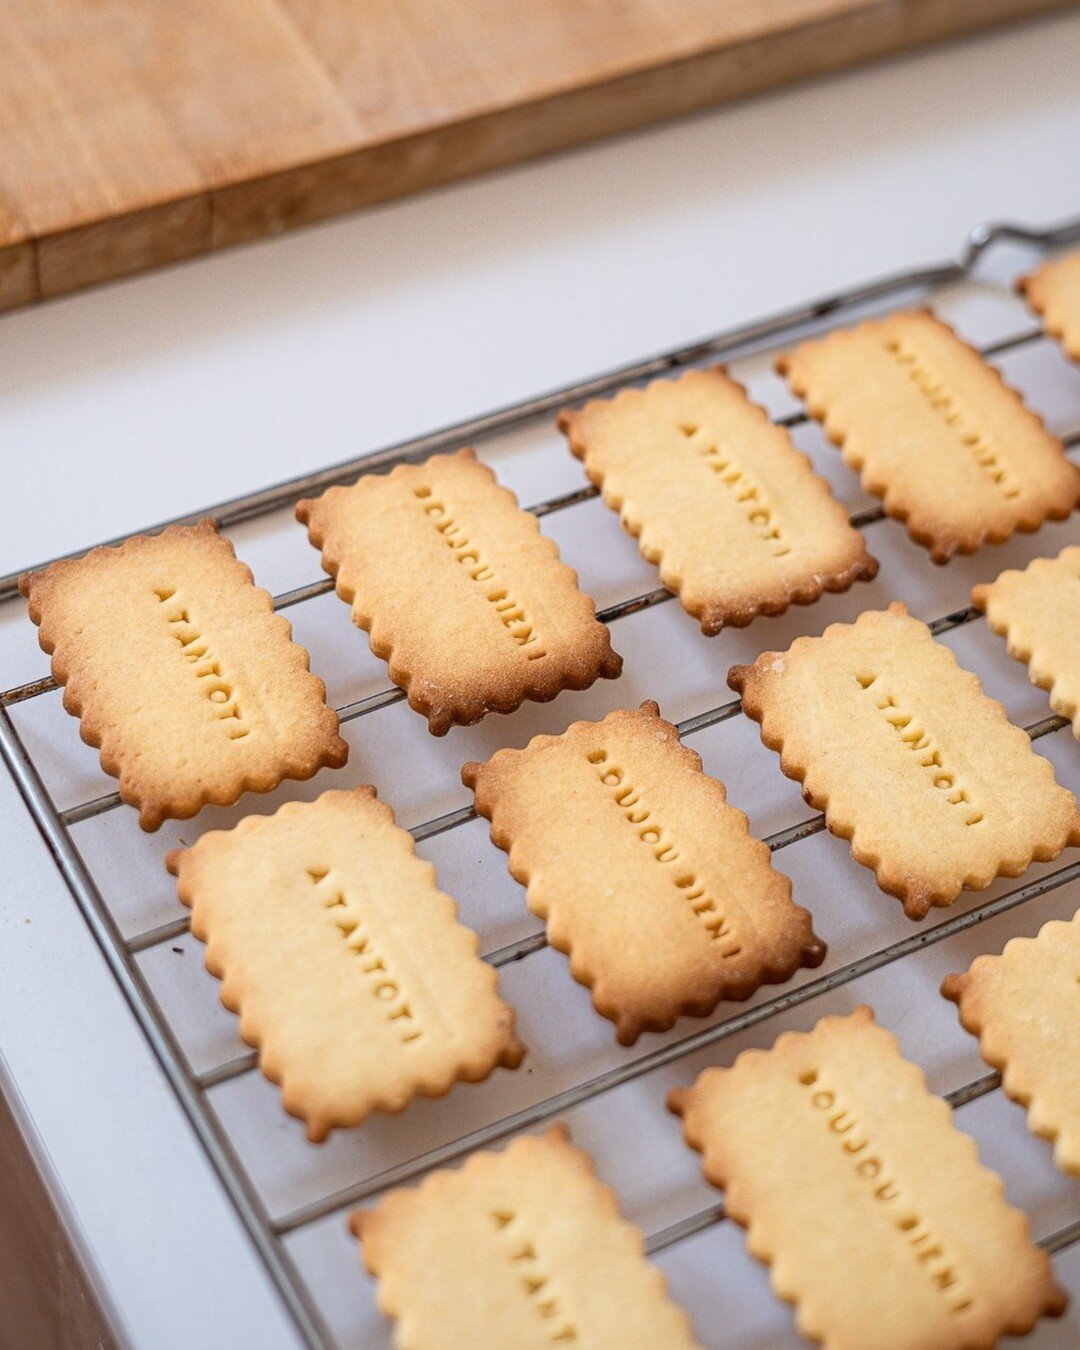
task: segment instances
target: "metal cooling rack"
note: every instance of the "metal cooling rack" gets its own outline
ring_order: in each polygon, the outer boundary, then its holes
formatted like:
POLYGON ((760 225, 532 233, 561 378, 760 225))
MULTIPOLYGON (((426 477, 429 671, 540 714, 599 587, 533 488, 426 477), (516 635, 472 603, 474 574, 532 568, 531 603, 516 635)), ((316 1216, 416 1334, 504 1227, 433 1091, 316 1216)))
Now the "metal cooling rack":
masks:
MULTIPOLYGON (((0 693, 0 750, 49 851, 306 1344, 323 1347, 341 1343, 308 1257, 306 1268, 294 1240, 329 1219, 338 1224, 345 1209, 513 1134, 551 1120, 783 1015, 1080 881, 1080 861, 1031 871, 1027 880, 938 920, 898 929, 881 897, 882 930, 904 933, 885 942, 871 932, 849 960, 760 995, 736 1013, 723 1006, 712 1020, 688 1034, 686 1019, 653 1049, 606 1047, 607 1064, 512 1112, 500 1112, 498 1078, 455 1137, 406 1149, 406 1156, 382 1164, 378 1150, 351 1174, 305 1162, 308 1195, 301 1204, 272 1204, 250 1164, 250 1144, 215 1094, 256 1070, 255 1053, 233 1053, 202 1069, 162 985, 142 959, 187 939, 188 920, 181 915, 134 930, 118 917, 73 828, 125 810, 115 792, 97 793, 66 807, 57 806, 56 766, 30 750, 35 731, 19 724, 20 710, 58 687, 48 676, 0 693)), ((1040 254, 1080 238, 1080 217, 1044 231, 1005 224, 974 229, 956 260, 894 274, 663 354, 179 519, 213 516, 224 530, 281 512, 299 499, 356 476, 472 442, 481 448, 507 433, 549 435, 546 419, 562 406, 695 364, 756 358, 820 329, 905 303, 957 294, 965 285, 1005 296, 1001 284, 976 280, 984 254, 1014 245, 1040 254)), ((646 1241, 650 1253, 667 1252, 721 1222, 724 1208, 716 1202, 693 1207, 671 1222, 653 1225, 646 1241)), ((999 361, 1030 349, 1055 350, 1017 302, 1012 330, 980 345, 985 356, 999 361)), ((599 610, 599 618, 613 624, 668 602, 672 594, 662 588, 639 591, 599 610)), ((515 967, 547 946, 543 932, 531 931, 489 950, 485 958, 498 967, 515 967)), ((738 699, 726 699, 684 718, 678 725, 684 738, 721 726, 739 711, 738 699)), ((397 688, 379 688, 338 708, 343 724, 375 714, 404 699, 397 688)), ((418 843, 450 833, 476 818, 468 805, 425 818, 411 830, 418 843)), ((764 836, 775 853, 824 831, 821 815, 798 819, 764 836)), ((997 1092, 1001 1076, 985 1072, 945 1094, 954 1107, 964 1107, 997 1092)), ((596 489, 582 486, 531 505, 536 516, 549 517, 596 498, 596 489)), ((898 536, 896 546, 905 561, 889 577, 890 594, 905 596, 903 582, 931 566, 898 536)), ((274 597, 277 610, 304 605, 333 590, 327 578, 287 589, 274 597)), ((1080 1222, 1075 1216, 1040 1239, 1049 1252, 1061 1252, 1080 1240, 1080 1222)), ((833 614, 826 601, 788 616, 803 631, 819 631, 833 614)), ((933 620, 935 634, 958 633, 980 616, 963 606, 933 620)), ((483 842, 481 886, 504 866, 503 856, 483 842)), ((1048 715, 1027 725, 1032 738, 1050 737, 1068 723, 1048 715)), ((749 632, 754 651, 777 645, 774 629, 759 621, 749 632)), ((861 530, 884 519, 880 506, 866 505, 850 515, 861 530)), ((1013 559, 984 549, 981 574, 990 578, 1013 559)), ((619 533, 617 522, 606 513, 596 523, 606 548, 619 533)), ((802 411, 775 417, 782 425, 814 434, 802 411)), ((250 796, 225 819, 273 808, 250 796)), ((15 600, 17 573, 0 579, 0 604, 15 600)), ((564 694, 549 716, 559 728, 572 719, 564 694)), ((1069 450, 1080 446, 1080 424, 1060 429, 1069 450)), ((129 847, 158 848, 132 825, 129 847)), ((616 681, 606 706, 626 702, 616 681)), ((861 870, 842 857, 846 881, 861 870)), ((851 604, 872 608, 855 587, 851 604)), ((797 888, 796 897, 814 908, 814 897, 797 888)), ((1029 553, 1058 551, 1044 542, 1029 553)), ((450 1110, 449 1103, 432 1103, 429 1111, 450 1110)), ((503 731, 514 719, 491 719, 503 731)), ((460 1088, 454 1103, 478 1089, 460 1088)), ((1011 665, 1001 643, 997 661, 1011 665)), ((681 615, 690 641, 693 621, 681 615)), ((303 784, 282 789, 298 796, 303 784)), ((570 986, 568 969, 557 974, 570 986)))

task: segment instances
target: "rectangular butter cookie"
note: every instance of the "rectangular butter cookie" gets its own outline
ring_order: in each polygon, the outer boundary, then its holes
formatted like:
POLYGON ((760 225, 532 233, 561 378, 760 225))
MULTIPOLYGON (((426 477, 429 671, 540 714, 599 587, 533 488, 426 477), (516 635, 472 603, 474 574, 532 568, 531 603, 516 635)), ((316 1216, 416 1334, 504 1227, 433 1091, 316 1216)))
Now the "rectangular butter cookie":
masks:
POLYGON ((769 1051, 744 1051, 730 1069, 706 1068, 692 1088, 673 1091, 668 1105, 682 1117, 686 1142, 704 1155, 704 1176, 725 1192, 725 1212, 746 1229, 751 1255, 770 1265, 773 1291, 794 1306, 802 1334, 834 1350, 987 1350, 1004 1334, 1026 1334, 1042 1315, 1060 1315, 1067 1298, 1055 1284, 1048 1256, 1031 1242, 1027 1217, 1004 1201, 1000 1178, 980 1164, 974 1141, 954 1127, 948 1105, 926 1089, 923 1071, 902 1057, 894 1037, 874 1023, 870 1008, 859 1007, 848 1017, 824 1017, 809 1034, 784 1033, 769 1051))
POLYGON ((1016 530, 1033 531, 1047 519, 1067 518, 1080 496, 1080 471, 1066 459, 1062 445, 988 363, 945 324, 927 311, 898 313, 808 341, 779 359, 777 367, 841 451, 847 466, 861 473, 864 490, 882 498, 886 513, 905 523, 911 538, 929 549, 934 562, 943 563, 956 553, 971 553, 985 542, 1003 542, 1016 530))
POLYGON ((1006 570, 993 583, 976 586, 972 593, 972 605, 985 613, 991 630, 1006 639, 1009 656, 1028 665, 1031 683, 1049 692, 1051 706, 1057 714, 1072 719, 1074 735, 1080 738, 1080 547, 1066 547, 1055 559, 1034 559, 1025 570, 1006 570))
POLYGON ((379 1280, 380 1311, 397 1321, 396 1346, 401 1350, 544 1350, 565 1345, 603 1350, 691 1350, 695 1344, 688 1316, 668 1297, 664 1275, 645 1258, 641 1232, 620 1216, 616 1194, 597 1179, 589 1156, 571 1145, 564 1127, 556 1126, 543 1135, 518 1137, 502 1152, 475 1152, 460 1170, 434 1172, 417 1188, 390 1191, 374 1210, 354 1212, 350 1221, 368 1271, 379 1280))
POLYGON ((791 603, 811 604, 825 591, 841 591, 876 574, 877 565, 839 503, 789 437, 721 368, 696 370, 560 413, 558 423, 590 479, 651 563, 658 564, 661 579, 709 636, 729 625, 745 626, 758 614, 781 614, 791 603))
POLYGON ((496 1066, 516 1067, 525 1051, 514 1035, 514 1011, 498 998, 496 970, 477 956, 477 935, 457 921, 454 901, 437 887, 433 864, 416 857, 411 835, 396 825, 392 812, 367 786, 348 791, 328 791, 311 803, 288 803, 271 817, 249 816, 232 830, 206 833, 192 848, 171 852, 166 863, 177 879, 179 898, 192 909, 191 932, 207 945, 207 970, 222 980, 221 1001, 240 1017, 241 1038, 259 1051, 262 1073, 281 1088, 285 1110, 305 1122, 312 1142, 322 1141, 333 1128, 359 1125, 373 1110, 400 1112, 414 1096, 442 1097, 456 1081, 483 1081, 496 1066))
POLYGON ((941 987, 943 995, 957 1003, 962 1026, 978 1038, 982 1057, 991 1067, 1002 1071, 1005 1093, 1027 1108, 1029 1127, 1037 1135, 1054 1143, 1056 1163, 1065 1171, 1080 1178, 1080 912, 1070 922, 1052 921, 1044 925, 1035 938, 1017 937, 1008 942, 1000 956, 978 956, 966 974, 948 976, 941 987))
POLYGON ((524 750, 502 749, 485 764, 469 763, 462 770, 463 781, 474 791, 477 811, 492 822, 492 842, 508 852, 511 874, 526 887, 529 909, 546 922, 550 945, 570 955, 572 976, 591 989, 596 1010, 615 1022, 619 1043, 632 1045, 643 1030, 667 1031, 681 1015, 708 1016, 723 999, 747 999, 761 984, 787 981, 800 966, 818 966, 826 950, 813 934, 809 913, 791 902, 791 881, 773 868, 768 847, 750 835, 745 815, 728 804, 723 784, 702 772, 700 756, 680 743, 677 728, 660 717, 657 703, 645 702, 638 711, 615 711, 598 723, 579 721, 561 736, 537 736, 524 750))
POLYGON ((350 487, 333 487, 317 499, 300 501, 296 509, 341 598, 351 605, 354 622, 369 633, 372 652, 389 663, 389 677, 407 693, 409 704, 428 719, 431 733, 443 736, 452 724, 471 725, 490 711, 511 712, 526 700, 549 701, 564 689, 587 689, 598 677, 615 678, 621 671, 621 659, 612 649, 607 628, 596 619, 594 602, 578 588, 575 571, 560 561, 556 543, 541 533, 538 523, 469 448, 450 455, 437 455, 419 465, 400 465, 387 475, 366 475, 350 487))
POLYGON ((103 547, 19 578, 42 648, 52 655, 52 675, 64 688, 64 709, 80 719, 82 740, 99 750, 103 771, 119 778, 120 797, 138 810, 142 828, 155 831, 165 818, 189 818, 207 804, 230 805, 246 791, 269 792, 286 779, 309 779, 322 767, 343 765, 349 754, 334 711, 326 706, 324 682, 309 672, 308 652, 291 641, 291 624, 273 610, 272 596, 254 585, 252 574, 210 520, 191 526, 172 526, 158 535, 133 537, 118 547, 103 547))
POLYGON ((1066 846, 1080 844, 1080 817, 1074 796, 1055 782, 1052 765, 1033 751, 1028 734, 1008 722, 1003 706, 983 693, 977 676, 959 667, 953 654, 898 602, 885 611, 864 612, 854 624, 832 624, 820 638, 800 637, 787 652, 764 652, 753 665, 733 667, 728 683, 741 694, 744 712, 760 724, 763 744, 780 752, 782 772, 802 783, 805 800, 824 813, 830 832, 850 841, 855 860, 873 869, 881 889, 901 899, 908 917, 923 918, 931 906, 948 906, 964 888, 984 889, 998 876, 1018 876, 1033 862, 1054 859, 1066 846))
POLYGON ((1074 251, 1063 256, 1046 261, 1030 275, 1021 279, 1018 288, 1032 309, 1041 319, 1046 333, 1060 341, 1067 355, 1074 361, 1080 361, 1080 251, 1074 251))

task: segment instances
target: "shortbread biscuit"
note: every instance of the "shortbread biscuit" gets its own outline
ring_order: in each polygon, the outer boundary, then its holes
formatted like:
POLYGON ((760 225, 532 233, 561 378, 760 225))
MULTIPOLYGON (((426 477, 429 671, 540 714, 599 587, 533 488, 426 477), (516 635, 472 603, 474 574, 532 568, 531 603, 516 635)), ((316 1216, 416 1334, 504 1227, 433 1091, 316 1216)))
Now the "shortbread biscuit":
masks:
POLYGON ((1009 656, 1028 665, 1031 683, 1049 692, 1051 707, 1060 715, 1072 719, 1074 734, 1080 739, 1080 547, 1066 547, 1055 559, 1034 559, 1025 570, 1005 570, 993 583, 976 586, 972 593, 972 605, 986 613, 989 626, 997 634, 1006 638, 1009 656))
POLYGON ((333 487, 317 499, 300 501, 296 509, 341 597, 351 605, 354 622, 369 633, 372 652, 389 663, 390 678, 406 692, 410 705, 427 718, 432 734, 444 735, 452 724, 471 725, 490 711, 511 712, 526 700, 549 701, 564 689, 585 689, 599 677, 614 678, 621 672, 621 659, 612 649, 607 628, 596 619, 594 602, 578 588, 576 573, 559 559, 557 546, 469 448, 450 455, 437 455, 419 465, 400 465, 386 476, 366 475, 351 487, 333 487))
POLYGON ((950 649, 934 640, 928 627, 895 602, 887 611, 864 612, 854 624, 832 624, 821 638, 800 637, 787 652, 765 652, 753 665, 733 667, 728 683, 741 694, 745 713, 760 723, 763 744, 780 752, 782 772, 802 783, 805 800, 824 813, 829 830, 850 842, 855 861, 873 869, 882 890, 901 899, 908 917, 923 918, 931 906, 948 906, 963 888, 984 889, 998 876, 1018 876, 1033 862, 1054 859, 1068 844, 1080 844, 1080 817, 1073 794, 1056 784, 1051 763, 1035 753, 1025 732, 1009 723, 1002 705, 984 695, 977 677, 959 667, 950 649))
POLYGON ((142 828, 155 831, 165 818, 191 818, 206 804, 231 805, 246 791, 269 792, 286 779, 310 779, 321 767, 343 765, 349 754, 334 711, 326 706, 324 682, 309 672, 308 652, 291 641, 291 624, 273 610, 272 596, 254 585, 252 573, 209 519, 195 526, 172 526, 158 535, 133 537, 118 547, 99 547, 78 560, 63 560, 19 579, 43 649, 52 655, 52 676, 65 687, 64 708, 80 719, 82 740, 99 750, 103 771, 119 778, 120 797, 139 810, 142 828))
POLYGON ((305 1122, 312 1142, 322 1141, 332 1128, 359 1125, 373 1110, 401 1111, 415 1095, 442 1096, 456 1081, 482 1081, 497 1066, 516 1067, 525 1051, 514 1035, 514 1011, 497 997, 497 972, 477 956, 477 935, 457 921, 454 901, 437 888, 434 867, 415 856, 413 841, 369 786, 347 791, 328 791, 312 803, 289 803, 270 817, 248 817, 232 830, 206 833, 192 848, 171 852, 166 864, 178 879, 179 898, 192 909, 192 933, 207 944, 206 967, 222 980, 221 1001, 240 1016, 240 1036, 259 1051, 263 1074, 282 1088, 284 1109, 305 1122))
POLYGON ((644 558, 658 565, 661 579, 709 636, 729 625, 744 626, 759 614, 781 614, 791 603, 810 604, 825 591, 841 591, 876 574, 877 564, 826 483, 794 447, 786 430, 776 425, 721 368, 691 371, 560 414, 558 423, 607 505, 618 512, 624 528, 637 539, 644 558))
POLYGON ((485 764, 465 764, 461 778, 476 794, 476 810, 492 822, 491 839, 508 853, 512 875, 527 888, 529 910, 547 922, 550 945, 570 955, 573 977, 591 989, 596 1010, 616 1023, 619 1042, 631 1045, 643 1030, 667 1031, 681 1015, 708 1016, 722 999, 747 999, 761 984, 784 982, 801 966, 818 966, 826 950, 813 934, 810 915, 791 901, 791 881, 773 868, 768 847, 750 835, 746 815, 727 804, 724 784, 702 773, 700 756, 680 743, 677 728, 661 718, 655 702, 645 702, 638 711, 615 711, 599 723, 579 721, 561 736, 537 736, 524 750, 502 749, 485 764))
POLYGON ((887 514, 906 523, 911 538, 930 549, 932 560, 943 564, 955 553, 971 553, 985 542, 1002 542, 1016 530, 1033 531, 1045 520, 1067 518, 1080 496, 1080 471, 1066 459, 1062 444, 981 356, 928 311, 899 313, 804 343, 776 364, 843 454, 846 465, 861 473, 864 489, 882 498, 887 514))
POLYGON ((1041 318, 1046 332, 1059 340, 1069 357, 1080 362, 1080 250, 1043 262, 1035 272, 1020 280, 1018 287, 1030 306, 1041 318))
POLYGON ((1000 956, 978 956, 966 974, 947 976, 941 993, 957 1003, 963 1028, 979 1038, 980 1052, 990 1066, 1002 1071, 1005 1093, 1027 1108, 1030 1130, 1055 1144, 1055 1158, 1061 1169, 1080 1177, 1080 912, 1070 922, 1052 921, 1044 925, 1035 938, 1017 937, 1008 942, 1000 956))
POLYGON ((557 1125, 542 1136, 521 1136, 500 1153, 476 1152, 460 1170, 434 1172, 415 1190, 392 1190, 373 1211, 356 1211, 350 1218, 367 1270, 379 1280, 379 1309, 398 1322, 395 1344, 400 1350, 543 1350, 566 1345, 604 1350, 691 1350, 695 1343, 687 1314, 670 1299, 663 1274, 645 1258, 641 1232, 620 1216, 616 1194, 598 1180, 589 1157, 570 1144, 565 1128, 557 1125))
POLYGON ((784 1033, 770 1051, 746 1050, 730 1069, 706 1068, 692 1088, 671 1092, 668 1106, 682 1116, 686 1143, 703 1153, 705 1178, 725 1191, 725 1213, 747 1229, 749 1251, 770 1266, 773 1292, 794 1306, 801 1333, 833 1350, 984 1350, 1005 1334, 1026 1334, 1042 1314, 1060 1315, 1067 1298, 1054 1282, 1048 1256, 1031 1242, 1027 1217, 1004 1201, 1000 1179, 980 1163, 974 1141, 954 1127, 948 1105, 926 1089, 923 1071, 902 1057, 894 1037, 874 1023, 870 1008, 860 1007, 847 1017, 824 1017, 809 1034, 784 1033))

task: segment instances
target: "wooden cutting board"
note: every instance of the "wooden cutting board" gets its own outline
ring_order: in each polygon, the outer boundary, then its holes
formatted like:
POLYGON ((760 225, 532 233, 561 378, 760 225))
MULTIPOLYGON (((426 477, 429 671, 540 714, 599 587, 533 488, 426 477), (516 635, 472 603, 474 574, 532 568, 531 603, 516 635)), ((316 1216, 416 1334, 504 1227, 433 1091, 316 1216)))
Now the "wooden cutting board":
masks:
POLYGON ((530 156, 1015 17, 1068 6, 1069 0, 0 0, 0 310, 298 225, 530 156))

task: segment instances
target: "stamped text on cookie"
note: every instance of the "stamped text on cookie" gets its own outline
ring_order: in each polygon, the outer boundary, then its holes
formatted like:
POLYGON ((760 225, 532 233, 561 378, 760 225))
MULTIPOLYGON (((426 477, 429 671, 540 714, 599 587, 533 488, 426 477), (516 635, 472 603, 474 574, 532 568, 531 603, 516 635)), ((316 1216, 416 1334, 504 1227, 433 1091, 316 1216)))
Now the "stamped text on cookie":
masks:
POLYGON ((597 766, 599 780, 602 785, 612 790, 613 797, 640 842, 649 849, 658 863, 675 869, 670 876, 670 881, 682 894, 683 899, 699 917, 711 941, 721 943, 720 954, 726 958, 738 955, 741 949, 727 921, 694 872, 688 869, 684 854, 671 840, 671 836, 657 820, 653 811, 643 803, 638 788, 627 781, 623 771, 612 762, 606 749, 598 748, 587 755, 589 762, 597 766))
POLYGON ((578 1343, 578 1329, 563 1311, 565 1299, 561 1297, 557 1278, 552 1277, 550 1264, 538 1253, 529 1222, 516 1209, 495 1206, 489 1213, 499 1236, 500 1255, 511 1263, 538 1321, 548 1339, 554 1344, 578 1343))
POLYGON ((728 625, 745 625, 760 613, 777 614, 793 603, 811 603, 825 591, 841 591, 875 574, 877 565, 824 480, 813 473, 809 460, 795 449, 786 430, 778 426, 720 369, 692 371, 560 414, 559 424, 607 505, 618 511, 624 527, 637 538, 644 557, 659 566, 661 579, 709 635, 728 625))
POLYGON ((413 489, 415 497, 421 502, 424 513, 438 531, 456 559, 465 569, 470 579, 477 583, 485 599, 492 605, 509 634, 531 660, 541 658, 546 653, 523 608, 501 583, 496 571, 485 559, 468 531, 452 516, 444 503, 434 498, 431 486, 421 485, 413 489))
POLYGON ((775 505, 770 501, 749 472, 738 462, 737 453, 727 447, 723 447, 695 424, 681 423, 680 429, 711 471, 718 476, 718 481, 728 490, 750 529, 751 537, 765 546, 773 558, 786 557, 791 551, 788 535, 782 530, 775 505))
POLYGON ((351 605, 354 622, 369 633, 373 653, 388 662, 390 678, 406 692, 410 705, 427 718, 431 732, 442 736, 453 724, 468 725, 492 711, 511 712, 527 699, 548 701, 565 689, 585 689, 599 677, 613 678, 621 672, 621 659, 612 649, 607 627, 597 619, 592 600, 579 589, 574 571, 559 560, 556 543, 541 533, 536 516, 524 510, 469 448, 450 455, 437 455, 419 465, 400 465, 387 475, 367 475, 350 487, 333 487, 317 499, 300 502, 296 508, 336 585, 337 593, 351 605))
POLYGON ((896 337, 886 341, 886 348, 944 423, 970 452, 975 462, 1006 499, 1013 499, 1021 496, 1017 473, 1010 467, 1008 447, 994 445, 976 417, 967 412, 940 372, 924 356, 909 337, 896 337))
POLYGON ((910 536, 931 550, 933 560, 943 564, 955 553, 970 553, 985 542, 1002 542, 1016 530, 1033 531, 1045 520, 1066 518, 1080 498, 1080 472, 1065 456, 1063 446, 992 367, 946 325, 926 311, 899 313, 805 342, 779 361, 779 367, 843 454, 846 463, 861 474, 865 490, 883 498, 886 513, 906 523, 910 536))
POLYGON ((308 874, 317 889, 320 900, 330 912, 331 918, 360 962, 360 968, 368 978, 368 984, 373 997, 379 1001, 383 1014, 396 1028, 400 1041, 405 1044, 419 1039, 423 1031, 411 1009, 397 973, 389 967, 376 942, 364 928, 361 910, 350 904, 345 890, 337 873, 319 868, 307 868, 308 874))
POLYGON ((956 771, 944 761, 941 745, 926 730, 917 715, 897 703, 893 696, 884 689, 880 677, 873 674, 860 674, 856 678, 860 688, 867 691, 887 724, 893 728, 899 739, 899 744, 915 757, 917 763, 927 771, 927 780, 937 790, 943 792, 949 804, 961 808, 964 822, 969 827, 984 821, 984 814, 973 805, 967 788, 958 782, 956 771))
POLYGON ((215 655, 202 628, 193 622, 188 609, 172 587, 159 586, 154 588, 154 593, 161 604, 171 635, 178 642, 185 660, 192 664, 192 676, 200 682, 200 689, 211 705, 211 711, 216 718, 229 724, 226 729, 230 739, 238 740, 250 734, 237 700, 234 683, 224 677, 219 659, 215 655))
POLYGON ((890 1207, 890 1216, 898 1231, 914 1250, 918 1264, 932 1284, 948 1298, 951 1310, 960 1314, 972 1306, 972 1296, 965 1288, 954 1263, 929 1226, 921 1219, 873 1137, 862 1125, 858 1111, 844 1095, 830 1087, 816 1068, 809 1068, 799 1075, 798 1082, 807 1089, 806 1098, 812 1111, 836 1139, 836 1145, 857 1176, 865 1182, 878 1202, 890 1207))
POLYGON ((1006 1203, 998 1179, 979 1163, 975 1143, 955 1127, 947 1104, 927 1091, 921 1070, 901 1057, 895 1038, 875 1024, 868 1007, 844 1017, 826 1017, 808 1034, 784 1034, 769 1051, 746 1050, 730 1069, 706 1068, 692 1088, 673 1091, 668 1104, 682 1116, 686 1141, 703 1154, 705 1178, 724 1189, 727 1215, 750 1230, 753 1254, 773 1265, 773 1286, 780 1296, 796 1304, 799 1328, 811 1339, 836 1347, 933 1346, 941 1350, 993 1345, 1002 1334, 1027 1332, 1041 1315, 1061 1313, 1066 1299, 1054 1283, 1048 1256, 1032 1243, 1026 1216, 1006 1203))
POLYGON ((65 686, 64 708, 81 718, 83 739, 100 749, 102 768, 118 777, 121 798, 138 809, 143 829, 156 829, 165 818, 188 818, 206 804, 231 805, 246 791, 271 791, 285 778, 308 779, 321 768, 342 765, 349 754, 334 711, 326 706, 324 683, 309 671, 307 652, 291 641, 291 628, 211 521, 195 526, 172 526, 158 535, 132 538, 117 548, 97 548, 81 559, 62 561, 20 580, 44 649, 52 654, 54 677, 65 686))
POLYGON ((830 831, 850 841, 854 858, 874 870, 881 889, 901 899, 910 918, 923 918, 931 906, 949 905, 964 888, 983 889, 997 876, 1017 876, 1034 861, 1055 858, 1067 845, 1080 843, 1080 820, 1073 795, 1056 784, 1051 764, 1033 751, 1028 735, 1008 722, 1003 707, 983 694, 977 678, 959 667, 951 651, 897 603, 885 612, 866 612, 853 624, 833 624, 821 638, 799 638, 787 652, 764 652, 753 665, 733 668, 728 680, 742 695, 744 711, 761 724, 762 742, 780 753, 783 772, 802 783, 807 800, 824 812, 830 831))
POLYGON ((646 703, 636 712, 614 712, 599 723, 577 722, 561 737, 538 736, 523 750, 501 750, 487 764, 466 764, 462 779, 475 791, 477 811, 492 822, 492 840, 509 853, 511 872, 526 885, 529 908, 546 922, 550 943, 570 956, 572 974, 591 989, 596 1010, 615 1021, 619 1041, 629 1044, 644 1030, 666 1030, 681 1014, 708 1015, 722 999, 746 998, 762 983, 784 981, 800 966, 820 963, 825 947, 814 937, 808 913, 792 903, 790 882, 773 868, 767 847, 750 836, 745 815, 727 804, 723 785, 702 773, 700 757, 680 743, 676 729, 660 717, 656 703, 646 703))
POLYGON ((334 1128, 360 1124, 372 1110, 400 1111, 415 1095, 442 1096, 456 1081, 480 1081, 498 1065, 516 1067, 524 1051, 514 1035, 514 1012, 498 998, 496 971, 478 957, 476 936, 457 921, 454 902, 436 887, 432 865, 416 857, 411 836, 394 823, 392 812, 367 788, 327 792, 312 803, 289 803, 271 817, 249 817, 233 830, 205 833, 195 846, 169 855, 181 900, 192 908, 192 932, 207 945, 207 968, 222 979, 222 1002, 240 1015, 243 1038, 259 1049, 262 1072, 281 1087, 285 1109, 305 1122, 312 1141, 319 1142, 334 1128))
POLYGON ((641 1232, 620 1217, 615 1195, 597 1180, 589 1157, 570 1144, 564 1127, 556 1126, 544 1135, 518 1137, 502 1152, 475 1152, 460 1170, 431 1173, 417 1189, 392 1191, 372 1210, 353 1213, 350 1221, 368 1271, 379 1280, 379 1308, 400 1323, 401 1340, 415 1346, 568 1348, 617 1347, 621 1350, 695 1350, 688 1316, 668 1298, 662 1273, 644 1258, 641 1232))

